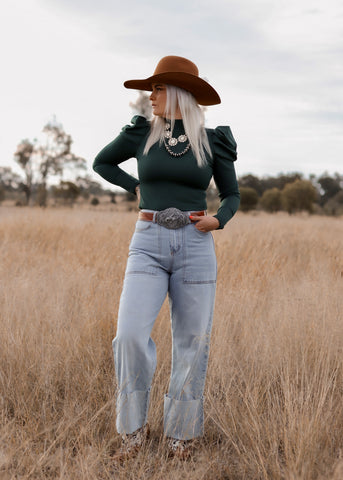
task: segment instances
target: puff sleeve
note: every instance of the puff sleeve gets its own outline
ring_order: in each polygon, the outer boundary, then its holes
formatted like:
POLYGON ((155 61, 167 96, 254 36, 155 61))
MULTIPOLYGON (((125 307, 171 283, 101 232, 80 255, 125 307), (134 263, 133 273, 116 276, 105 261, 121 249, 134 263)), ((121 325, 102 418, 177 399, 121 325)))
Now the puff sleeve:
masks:
POLYGON ((144 117, 136 115, 131 119, 131 125, 126 125, 115 139, 102 149, 95 158, 93 165, 93 170, 106 180, 115 185, 119 186, 132 193, 135 193, 135 189, 139 182, 137 179, 127 173, 121 168, 118 165, 128 159, 136 156, 137 150, 147 135, 150 129, 150 123, 144 117))
POLYGON ((214 216, 218 219, 220 224, 219 229, 224 228, 225 224, 231 219, 238 209, 240 201, 240 195, 233 161, 237 160, 237 145, 229 126, 219 126, 212 131, 212 133, 213 172, 213 176, 219 195, 221 201, 218 211, 214 216))

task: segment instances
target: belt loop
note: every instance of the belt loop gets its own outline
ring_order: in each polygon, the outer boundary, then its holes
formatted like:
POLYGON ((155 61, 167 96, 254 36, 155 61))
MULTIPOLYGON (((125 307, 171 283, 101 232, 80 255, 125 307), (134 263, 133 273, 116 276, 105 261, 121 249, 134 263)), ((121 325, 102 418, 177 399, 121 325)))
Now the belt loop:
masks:
POLYGON ((156 217, 157 211, 154 211, 153 214, 153 221, 152 219, 153 223, 156 223, 156 217))

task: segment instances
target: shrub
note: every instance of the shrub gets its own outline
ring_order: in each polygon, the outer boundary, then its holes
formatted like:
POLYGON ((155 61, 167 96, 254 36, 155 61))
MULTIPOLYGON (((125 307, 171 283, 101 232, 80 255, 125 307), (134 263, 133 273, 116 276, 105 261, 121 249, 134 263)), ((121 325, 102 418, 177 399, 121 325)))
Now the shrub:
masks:
POLYGON ((263 209, 271 213, 277 212, 277 211, 281 210, 282 206, 282 197, 281 192, 277 187, 266 190, 265 192, 264 192, 260 200, 260 204, 263 209))
POLYGON ((96 206, 100 203, 98 198, 97 197, 93 197, 91 200, 91 202, 90 202, 92 206, 96 206))
POLYGON ((240 187, 240 209, 245 212, 255 209, 259 199, 257 191, 253 188, 249 187, 240 187))
POLYGON ((282 202, 285 209, 289 214, 299 211, 305 210, 312 214, 313 210, 313 204, 317 197, 317 193, 315 188, 310 181, 302 180, 297 180, 292 183, 286 184, 282 192, 282 202))

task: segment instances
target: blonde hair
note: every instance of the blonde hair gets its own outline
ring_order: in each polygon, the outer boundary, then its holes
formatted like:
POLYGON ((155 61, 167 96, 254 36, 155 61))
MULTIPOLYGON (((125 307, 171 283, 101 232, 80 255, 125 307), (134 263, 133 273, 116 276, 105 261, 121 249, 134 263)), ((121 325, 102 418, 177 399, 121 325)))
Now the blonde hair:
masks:
MULTIPOLYGON (((204 125, 205 121, 203 111, 197 103, 193 95, 185 90, 171 85, 166 85, 167 95, 165 114, 171 122, 171 131, 173 131, 175 123, 175 113, 178 106, 181 113, 184 128, 194 155, 195 156, 199 167, 203 167, 207 165, 205 150, 212 159, 212 154, 204 125)), ((165 120, 160 117, 155 117, 151 123, 151 130, 144 149, 143 154, 147 154, 152 146, 159 140, 160 147, 164 141, 165 129, 165 120)))

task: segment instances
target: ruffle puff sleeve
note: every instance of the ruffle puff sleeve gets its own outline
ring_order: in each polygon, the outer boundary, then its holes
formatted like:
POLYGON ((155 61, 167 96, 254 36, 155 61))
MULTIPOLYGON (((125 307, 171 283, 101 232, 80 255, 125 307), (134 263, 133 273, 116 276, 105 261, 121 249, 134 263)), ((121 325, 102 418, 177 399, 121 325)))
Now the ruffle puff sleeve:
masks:
POLYGON ((93 169, 106 180, 115 185, 119 186, 132 193, 135 193, 135 189, 139 182, 138 180, 121 169, 118 165, 128 159, 136 156, 138 149, 149 133, 150 127, 150 123, 144 117, 136 115, 131 119, 131 125, 124 126, 120 134, 111 142, 100 151, 93 162, 93 169))
POLYGON ((219 221, 220 224, 219 229, 223 228, 227 222, 231 219, 238 209, 240 201, 240 197, 237 179, 233 162, 237 159, 237 145, 229 126, 219 126, 212 131, 213 174, 213 177, 216 184, 221 202, 216 215, 214 215, 219 221))

